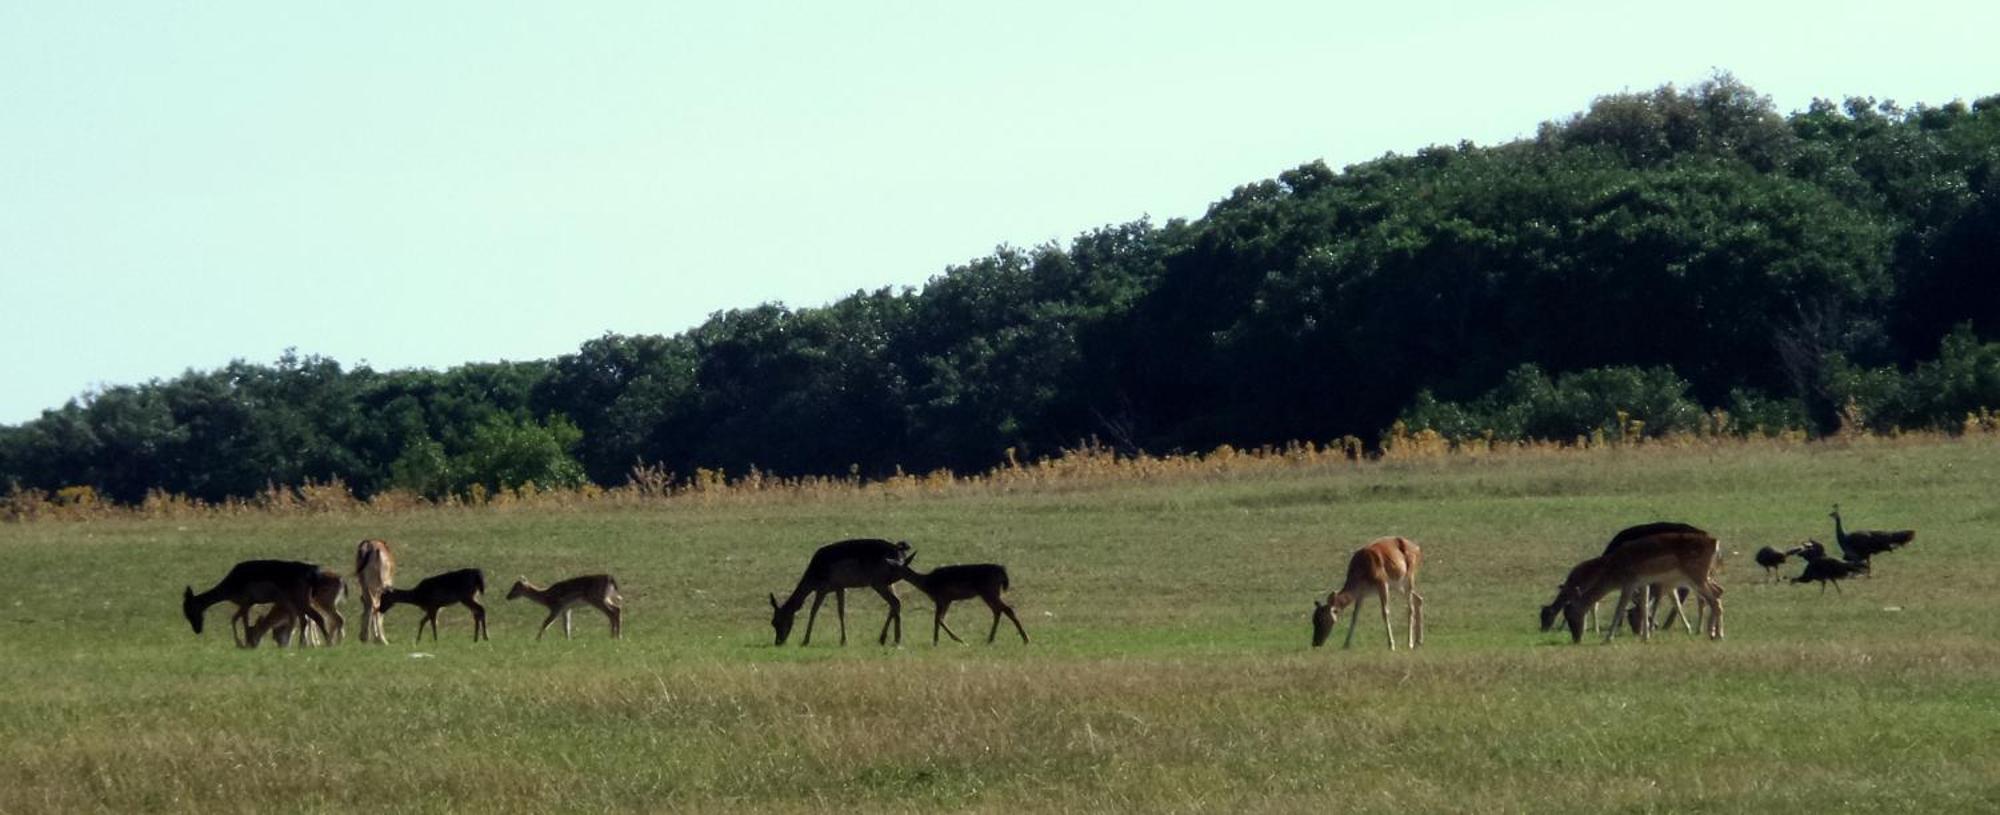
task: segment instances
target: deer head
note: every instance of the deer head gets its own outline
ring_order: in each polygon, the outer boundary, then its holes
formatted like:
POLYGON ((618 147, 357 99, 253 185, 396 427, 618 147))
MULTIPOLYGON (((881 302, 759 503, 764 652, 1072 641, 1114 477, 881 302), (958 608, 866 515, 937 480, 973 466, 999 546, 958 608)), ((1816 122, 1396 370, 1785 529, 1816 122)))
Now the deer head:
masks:
POLYGON ((775 598, 775 594, 766 594, 773 611, 771 623, 775 634, 775 646, 783 646, 786 642, 793 627, 797 609, 784 607, 775 598))
POLYGON ((196 599, 191 587, 187 587, 184 592, 183 609, 184 615, 191 626, 194 633, 198 635, 203 632, 204 624, 204 617, 203 610, 196 599))
POLYGON ((1331 604, 1315 600, 1314 609, 1311 616, 1312 626, 1312 646, 1316 648, 1322 646, 1334 629, 1338 620, 1339 611, 1331 604))

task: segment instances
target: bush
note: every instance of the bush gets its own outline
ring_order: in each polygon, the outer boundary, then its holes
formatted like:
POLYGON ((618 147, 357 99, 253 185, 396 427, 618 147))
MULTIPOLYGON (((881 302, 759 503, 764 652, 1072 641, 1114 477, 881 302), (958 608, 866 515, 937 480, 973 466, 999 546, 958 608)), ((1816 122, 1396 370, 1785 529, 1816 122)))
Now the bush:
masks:
POLYGON ((1532 363, 1513 369, 1499 387, 1469 403, 1442 402, 1426 391, 1400 419, 1413 433, 1429 429, 1456 442, 1492 433, 1496 439, 1563 441, 1597 435, 1616 440, 1659 436, 1674 432, 1694 432, 1702 426, 1704 411, 1687 396, 1689 384, 1664 367, 1645 369, 1626 367, 1596 368, 1551 378, 1532 363))

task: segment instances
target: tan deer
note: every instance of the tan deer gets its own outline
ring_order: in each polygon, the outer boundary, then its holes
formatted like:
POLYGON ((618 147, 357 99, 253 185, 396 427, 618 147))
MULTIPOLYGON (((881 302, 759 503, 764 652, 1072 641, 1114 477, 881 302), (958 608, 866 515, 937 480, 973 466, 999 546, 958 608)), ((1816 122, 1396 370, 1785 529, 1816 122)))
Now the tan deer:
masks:
POLYGON ((378 539, 364 539, 358 543, 356 551, 355 577, 362 596, 363 629, 361 635, 361 642, 389 643, 383 625, 380 602, 383 593, 394 584, 395 558, 388 542, 378 539))
MULTIPOLYGON (((280 648, 295 643, 306 645, 317 645, 311 626, 297 626, 298 617, 281 606, 275 606, 246 631, 246 647, 256 648, 266 634, 271 634, 280 648)), ((326 645, 339 644, 344 638, 344 618, 336 608, 345 595, 345 582, 338 574, 328 569, 321 569, 314 585, 313 600, 324 610, 329 621, 329 638, 323 641, 326 645)))
POLYGON ((525 577, 518 579, 507 595, 508 600, 525 597, 549 609, 549 615, 537 633, 537 640, 541 639, 550 625, 559 617, 563 620, 565 640, 572 637, 572 610, 575 605, 587 604, 599 610, 609 618, 613 639, 622 639, 622 599, 615 579, 607 574, 595 574, 562 580, 544 589, 526 581, 525 577))
MULTIPOLYGON (((1616 635, 1627 605, 1653 585, 1665 587, 1658 596, 1674 597, 1673 587, 1689 586, 1704 608, 1704 630, 1712 640, 1724 637, 1721 600, 1722 588, 1711 579, 1719 543, 1705 532, 1669 531, 1629 540, 1612 553, 1600 557, 1600 567, 1587 576, 1559 603, 1574 640, 1580 640, 1587 609, 1615 588, 1620 592, 1604 639, 1606 643, 1616 635)), ((1648 640, 1653 629, 1651 609, 1643 608, 1645 601, 1641 599, 1639 636, 1648 640)))
POLYGON ((1371 593, 1378 598, 1390 650, 1396 649, 1388 608, 1390 588, 1399 588, 1404 595, 1409 614, 1409 646, 1413 649, 1421 646, 1423 641, 1423 599, 1417 590, 1417 574, 1422 562, 1421 549, 1415 542, 1403 537, 1382 537, 1356 551, 1350 560, 1347 575, 1342 587, 1329 594, 1325 602, 1316 601, 1312 617, 1314 647, 1322 646, 1336 625, 1341 611, 1349 605, 1355 606, 1344 648, 1351 647, 1358 620, 1361 601, 1371 593))
POLYGON ((900 567, 904 580, 915 586, 932 600, 934 611, 933 645, 939 644, 938 631, 942 631, 957 642, 965 642, 945 623, 945 615, 953 602, 977 597, 987 604, 993 615, 987 643, 994 643, 1002 614, 1014 624, 1024 645, 1030 640, 1013 608, 1001 599, 1001 594, 1011 587, 1006 568, 996 564, 973 564, 942 566, 927 574, 915 571, 909 565, 915 558, 911 554, 900 567))
POLYGON ((802 646, 808 646, 819 607, 828 593, 835 594, 841 634, 841 644, 845 646, 844 589, 867 587, 877 592, 890 608, 877 644, 886 644, 893 624, 896 643, 901 645, 902 631, 899 599, 890 587, 903 577, 901 568, 912 555, 909 543, 874 539, 852 539, 829 544, 816 550, 793 592, 783 604, 777 601, 774 594, 767 596, 773 611, 771 622, 774 629, 776 646, 784 646, 794 625, 796 613, 803 605, 807 593, 814 597, 802 646))
POLYGON ((328 631, 325 616, 312 597, 322 568, 314 564, 292 561, 268 560, 252 560, 238 563, 212 588, 198 595, 188 586, 183 597, 183 614, 197 635, 203 632, 206 610, 217 603, 230 602, 238 607, 230 619, 232 635, 238 645, 245 643, 237 634, 237 624, 248 627, 247 617, 251 606, 270 603, 297 617, 302 617, 317 625, 323 637, 328 631))

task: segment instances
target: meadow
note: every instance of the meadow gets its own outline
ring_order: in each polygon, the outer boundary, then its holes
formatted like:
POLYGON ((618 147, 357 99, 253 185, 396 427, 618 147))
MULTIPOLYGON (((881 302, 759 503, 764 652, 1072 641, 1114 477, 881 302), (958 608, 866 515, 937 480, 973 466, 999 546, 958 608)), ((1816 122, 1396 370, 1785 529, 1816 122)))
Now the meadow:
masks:
POLYGON ((1770 445, 1737 444, 1312 464, 1240 472, 743 500, 665 500, 624 505, 130 518, 0 524, 0 813, 103 810, 161 812, 932 811, 1970 811, 2000 807, 2000 493, 2000 439, 1987 436, 1770 445), (381 536, 397 545, 400 585, 455 567, 486 569, 492 642, 473 644, 463 610, 444 611, 441 642, 412 642, 416 609, 389 613, 390 646, 242 650, 232 646, 219 605, 198 637, 179 616, 182 587, 207 588, 239 559, 282 556, 350 568, 355 540, 381 536), (1727 638, 1715 643, 1674 632, 1604 645, 1536 631, 1536 613, 1567 569, 1625 525, 1660 519, 1694 522, 1722 539, 1727 638), (766 593, 786 594, 816 545, 860 535, 911 540, 920 565, 1004 562, 1032 644, 983 642, 989 615, 977 602, 956 605, 951 620, 972 645, 930 645, 930 604, 906 586, 904 646, 875 645, 885 607, 869 592, 849 593, 849 645, 840 648, 830 600, 810 648, 772 648, 766 593), (1308 648, 1310 605, 1340 578, 1351 550, 1382 534, 1408 535, 1425 547, 1426 647, 1388 652, 1371 602, 1352 650, 1308 648), (1754 549, 1830 536, 1835 501, 1853 528, 1917 528, 1915 544, 1877 559, 1876 576, 1831 589, 1764 583, 1754 549), (626 640, 610 642, 602 616, 580 610, 575 640, 533 640, 542 609, 502 598, 516 575, 542 581, 608 569, 626 596, 626 640))

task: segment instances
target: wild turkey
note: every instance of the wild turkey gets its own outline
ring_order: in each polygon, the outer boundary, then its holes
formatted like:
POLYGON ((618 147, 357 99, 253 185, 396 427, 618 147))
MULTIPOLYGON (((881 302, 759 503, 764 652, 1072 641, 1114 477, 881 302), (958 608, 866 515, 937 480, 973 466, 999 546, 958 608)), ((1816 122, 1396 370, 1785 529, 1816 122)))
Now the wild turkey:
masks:
POLYGON ((1793 583, 1805 583, 1820 582, 1823 593, 1827 583, 1832 583, 1839 594, 1839 581, 1860 574, 1867 574, 1869 570, 1868 564, 1864 562, 1844 561, 1826 557, 1807 558, 1805 570, 1800 576, 1792 579, 1793 583))
POLYGON ((1872 556, 1898 548, 1911 542, 1915 534, 1915 530, 1887 531, 1859 531, 1849 532, 1844 530, 1837 503, 1830 514, 1836 525, 1836 539, 1846 561, 1866 564, 1872 556))
POLYGON ((1768 546, 1759 549, 1754 556, 1755 561, 1767 572, 1767 579, 1776 579, 1778 575, 1777 569, 1782 566, 1790 556, 1800 555, 1803 551, 1803 547, 1796 547, 1790 550, 1780 551, 1768 546))

